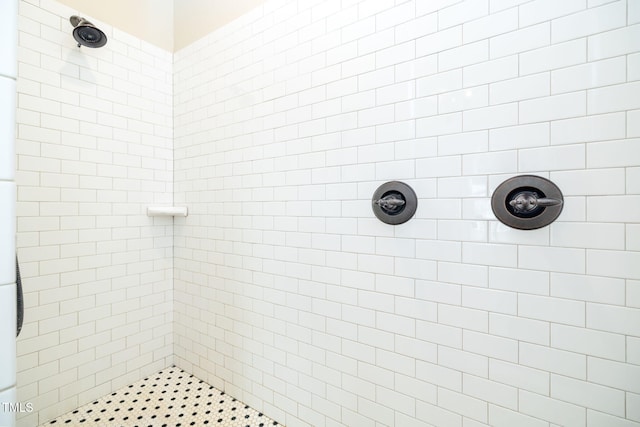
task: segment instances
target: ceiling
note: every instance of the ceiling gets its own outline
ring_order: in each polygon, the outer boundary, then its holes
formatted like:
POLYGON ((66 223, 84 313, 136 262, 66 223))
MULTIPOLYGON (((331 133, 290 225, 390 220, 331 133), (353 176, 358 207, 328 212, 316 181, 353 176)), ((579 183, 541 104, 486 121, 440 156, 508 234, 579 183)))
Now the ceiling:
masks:
POLYGON ((102 2, 91 0, 57 0, 75 9, 77 13, 101 21, 171 52, 179 50, 263 3, 266 0, 111 0, 107 2, 102 2))

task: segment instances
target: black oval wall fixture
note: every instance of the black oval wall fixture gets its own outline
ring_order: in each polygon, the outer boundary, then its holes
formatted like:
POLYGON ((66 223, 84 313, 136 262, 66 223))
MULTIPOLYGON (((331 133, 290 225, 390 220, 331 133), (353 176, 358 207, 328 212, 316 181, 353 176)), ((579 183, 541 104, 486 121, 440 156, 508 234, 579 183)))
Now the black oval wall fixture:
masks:
POLYGON ((523 230, 531 230, 544 227, 552 223, 560 214, 563 208, 563 196, 559 188, 552 182, 545 178, 533 175, 521 175, 509 179, 500 184, 493 193, 491 203, 492 209, 495 215, 501 222, 510 227, 523 230))
POLYGON ((390 181, 380 186, 374 193, 372 200, 372 208, 376 217, 386 224, 397 225, 406 222, 413 217, 417 208, 417 197, 412 188, 403 182, 395 181, 390 181))

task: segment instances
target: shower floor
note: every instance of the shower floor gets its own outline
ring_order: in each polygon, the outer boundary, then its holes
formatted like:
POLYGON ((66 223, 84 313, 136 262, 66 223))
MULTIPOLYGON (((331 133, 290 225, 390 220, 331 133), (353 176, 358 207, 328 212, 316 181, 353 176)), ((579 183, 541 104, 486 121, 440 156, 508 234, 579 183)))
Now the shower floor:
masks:
POLYGON ((41 425, 40 427, 65 426, 122 427, 178 427, 195 426, 256 427, 279 426, 280 424, 258 412, 241 402, 177 367, 171 367, 162 370, 157 373, 134 383, 41 425))

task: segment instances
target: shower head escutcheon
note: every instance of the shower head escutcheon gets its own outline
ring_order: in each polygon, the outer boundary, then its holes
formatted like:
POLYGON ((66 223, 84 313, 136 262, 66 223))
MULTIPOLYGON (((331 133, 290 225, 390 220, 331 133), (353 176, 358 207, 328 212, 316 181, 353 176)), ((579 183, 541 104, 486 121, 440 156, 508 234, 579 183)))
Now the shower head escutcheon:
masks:
POLYGON ((84 46, 92 48, 98 48, 104 46, 107 42, 107 37, 103 32, 90 22, 84 18, 74 15, 70 17, 70 24, 74 27, 73 36, 77 43, 78 47, 84 46))

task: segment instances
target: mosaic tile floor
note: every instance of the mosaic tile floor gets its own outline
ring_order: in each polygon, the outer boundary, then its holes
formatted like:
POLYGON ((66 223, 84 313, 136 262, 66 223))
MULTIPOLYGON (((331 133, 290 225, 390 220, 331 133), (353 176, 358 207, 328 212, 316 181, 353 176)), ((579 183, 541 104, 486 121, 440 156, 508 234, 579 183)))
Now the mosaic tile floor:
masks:
POLYGON ((118 427, 184 427, 188 426, 255 427, 280 426, 277 422, 267 417, 232 397, 177 367, 170 367, 61 416, 42 425, 39 427, 66 426, 118 427))

